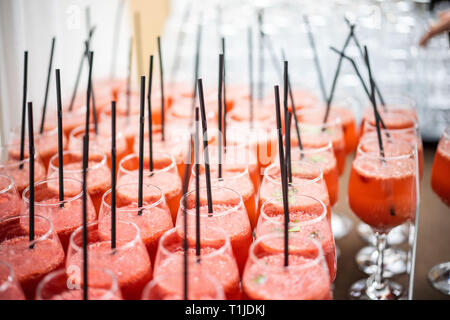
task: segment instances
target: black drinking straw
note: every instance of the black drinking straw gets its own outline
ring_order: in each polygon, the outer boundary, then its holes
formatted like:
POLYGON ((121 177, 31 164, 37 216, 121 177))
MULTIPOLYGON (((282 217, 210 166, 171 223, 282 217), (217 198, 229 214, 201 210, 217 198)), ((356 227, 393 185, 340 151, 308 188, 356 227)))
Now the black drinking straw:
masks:
MULTIPOLYGON (((30 242, 34 241, 35 237, 35 220, 34 207, 35 203, 34 198, 34 176, 35 178, 34 169, 35 171, 34 164, 34 156, 35 152, 34 141, 33 118, 33 111, 32 102, 28 102, 28 131, 29 139, 28 143, 29 147, 29 240, 30 242)), ((34 244, 30 245, 30 249, 34 248, 34 244)))
POLYGON ((327 96, 324 79, 323 78, 323 74, 321 70, 320 64, 317 51, 315 44, 314 36, 312 32, 308 17, 305 15, 303 15, 303 19, 307 29, 307 32, 310 45, 313 52, 314 57, 314 61, 317 73, 319 83, 322 95, 323 101, 327 101, 327 96))
POLYGON ((286 117, 287 121, 286 122, 286 132, 285 136, 286 152, 286 158, 287 166, 288 180, 289 184, 292 184, 292 173, 291 152, 291 129, 292 113, 289 111, 286 117))
MULTIPOLYGON (((20 156, 20 160, 21 162, 24 158, 24 144, 25 128, 26 106, 27 94, 28 62, 28 51, 24 51, 24 64, 23 85, 23 90, 22 111, 22 118, 21 127, 20 156)), ((23 163, 22 162, 19 167, 20 171, 23 167, 23 163)))
MULTIPOLYGON (((336 53, 341 55, 341 56, 349 61, 352 65, 357 75, 364 90, 368 97, 372 104, 371 95, 371 94, 368 89, 357 66, 354 60, 350 57, 346 55, 342 52, 333 47, 329 48, 336 53)), ((381 125, 385 130, 386 128, 385 124, 378 111, 377 109, 376 112, 375 117, 378 117, 381 125)), ((385 131, 386 136, 390 139, 390 135, 388 131, 385 131)))
POLYGON ((196 45, 195 59, 194 74, 194 86, 193 91, 192 110, 192 114, 194 113, 195 105, 197 94, 197 81, 199 73, 200 52, 202 33, 202 19, 200 15, 199 20, 199 22, 197 30, 196 45))
POLYGON ((83 300, 88 300, 88 247, 87 212, 87 178, 88 156, 88 143, 89 139, 86 133, 83 137, 83 149, 82 172, 82 191, 83 189, 82 198, 82 203, 83 225, 83 231, 82 235, 83 241, 83 300))
POLYGON ((57 111, 58 133, 58 159, 59 181, 59 194, 60 208, 64 207, 64 190, 63 167, 63 136, 62 113, 62 103, 61 94, 60 73, 60 69, 56 69, 55 73, 56 81, 57 105, 57 111))
POLYGON ((89 44, 93 34, 95 30, 95 25, 94 27, 90 29, 89 33, 88 38, 85 42, 85 47, 82 54, 75 82, 74 88, 71 99, 69 107, 69 111, 72 111, 74 102, 76 97, 83 67, 84 61, 85 58, 88 57, 89 53, 89 44))
POLYGON ((212 198, 211 189, 211 179, 210 175, 209 154, 208 146, 207 123, 204 98, 203 90, 202 79, 198 79, 198 85, 200 105, 201 114, 202 122, 203 143, 204 151, 205 172, 206 180, 207 194, 208 210, 208 214, 212 214, 213 212, 212 198))
POLYGON ((249 113, 250 121, 250 128, 253 128, 254 116, 254 102, 253 98, 254 94, 253 89, 253 54, 252 29, 250 25, 248 28, 248 49, 249 77, 249 109, 250 115, 249 113))
MULTIPOLYGON (((383 97, 377 85, 375 79, 373 77, 374 87, 381 103, 385 111, 386 109, 385 101, 383 97)), ((364 53, 360 43, 355 33, 353 31, 352 36, 352 37, 359 51, 360 55, 364 60, 365 58, 364 53)), ((349 26, 350 28, 352 25, 351 23, 345 16, 344 19, 349 26)))
POLYGON ((144 139, 143 141, 144 135, 144 130, 145 118, 144 114, 145 102, 145 76, 141 76, 140 85, 140 115, 139 122, 140 120, 139 140, 139 164, 138 175, 139 173, 138 182, 138 199, 139 215, 143 214, 141 209, 143 202, 143 159, 144 139))
MULTIPOLYGON (((303 146, 300 133, 300 129, 298 124, 298 120, 296 112, 295 104, 293 96, 292 88, 289 77, 289 74, 288 69, 286 73, 288 85, 289 95, 291 102, 291 107, 293 115, 296 132, 298 144, 299 144, 300 151, 303 151, 303 146)), ((286 61, 286 57, 283 48, 282 50, 282 58, 285 62, 286 61)), ((303 160, 304 156, 303 152, 300 152, 300 156, 303 160)))
POLYGON ((194 154, 195 160, 195 190, 196 222, 196 251, 197 261, 200 261, 200 202, 200 184, 199 177, 200 173, 199 154, 199 109, 197 106, 195 109, 195 131, 194 150, 195 156, 194 154))
POLYGON ((223 36, 221 39, 222 44, 223 64, 223 123, 223 143, 226 148, 227 143, 226 134, 226 125, 227 109, 226 105, 227 101, 226 96, 226 66, 225 43, 225 39, 223 36))
POLYGON ((164 87, 164 77, 163 68, 162 55, 161 40, 159 35, 157 39, 158 45, 159 64, 160 68, 160 79, 161 99, 161 138, 163 142, 165 139, 165 108, 164 87))
POLYGON ((153 55, 150 56, 149 71, 149 76, 148 93, 147 97, 148 109, 148 117, 149 139, 149 171, 153 173, 153 151, 152 130, 152 114, 151 97, 152 87, 153 65, 153 55))
POLYGON ((224 59, 223 54, 219 54, 219 69, 218 92, 218 135, 218 178, 221 179, 222 177, 222 138, 223 130, 222 128, 223 120, 222 109, 223 111, 222 100, 223 77, 223 64, 224 62, 223 57, 224 59))
POLYGON ((46 85, 44 97, 44 101, 42 111, 41 121, 40 128, 40 134, 42 134, 44 130, 44 126, 46 110, 49 86, 51 75, 51 71, 52 67, 53 57, 55 42, 55 37, 52 38, 52 43, 51 48, 49 65, 48 70, 46 85))
POLYGON ((116 109, 116 101, 112 101, 111 106, 111 135, 112 139, 111 146, 111 173, 112 171, 111 178, 111 248, 114 249, 116 248, 116 174, 115 176, 116 168, 116 109))
MULTIPOLYGON (((334 76, 332 84, 329 95, 326 101, 326 110, 323 122, 323 124, 326 124, 328 119, 332 101, 336 87, 338 76, 339 76, 343 58, 342 54, 338 60, 338 62, 334 76)), ((345 53, 345 51, 350 41, 354 31, 354 24, 350 25, 350 31, 346 39, 341 52, 345 53)), ((323 130, 325 127, 324 125, 323 130)))
POLYGON ((365 60, 366 66, 367 66, 370 84, 371 90, 371 101, 374 109, 374 113, 376 122, 376 128, 379 146, 380 150, 380 154, 384 162, 384 151, 381 133, 380 126, 380 118, 378 113, 376 101, 375 96, 374 84, 370 65, 370 61, 367 48, 368 47, 364 46, 365 60))
POLYGON ((140 14, 137 10, 134 14, 135 37, 136 41, 136 50, 137 56, 136 54, 137 60, 138 69, 139 75, 143 73, 142 65, 143 67, 142 54, 142 48, 141 29, 140 14))
POLYGON ((122 18, 121 20, 124 3, 124 0, 119 0, 116 12, 114 23, 114 30, 112 36, 112 46, 111 50, 112 56, 110 68, 110 80, 114 79, 115 75, 116 62, 117 58, 117 52, 118 44, 120 36, 122 18))
POLYGON ((182 20, 180 26, 178 30, 177 37, 175 44, 175 48, 174 53, 175 55, 173 59, 173 63, 170 70, 170 79, 171 81, 175 81, 177 70, 178 72, 180 61, 180 54, 181 50, 185 37, 184 27, 190 15, 191 9, 191 3, 187 3, 185 7, 182 20))
POLYGON ((258 22, 259 44, 259 56, 258 54, 259 62, 259 73, 258 94, 258 99, 262 99, 263 98, 264 90, 264 42, 263 21, 263 8, 258 11, 258 22))
POLYGON ((274 86, 275 98, 276 112, 277 130, 278 136, 279 156, 279 160, 282 186, 282 190, 284 214, 284 266, 288 266, 288 257, 289 253, 288 244, 288 227, 289 217, 287 189, 286 172, 285 167, 286 165, 284 157, 283 143, 281 121, 280 99, 279 94, 279 86, 274 86))
POLYGON ((91 85, 92 69, 94 55, 93 51, 89 52, 89 59, 88 57, 89 64, 88 83, 87 87, 86 108, 86 117, 85 130, 85 134, 87 138, 87 147, 89 151, 89 133, 90 113, 90 97, 92 89, 91 85))
MULTIPOLYGON (((186 160, 185 171, 183 181, 183 203, 184 227, 183 251, 184 255, 183 264, 183 269, 184 291, 184 300, 188 300, 188 238, 187 240, 188 227, 187 200, 186 202, 189 180, 190 162, 190 158, 191 152, 188 153, 189 157, 186 160)), ((189 149, 190 150, 192 142, 192 134, 190 134, 189 149)))
MULTIPOLYGON (((94 127, 94 131, 97 136, 98 133, 98 125, 96 107, 95 98, 94 87, 92 79, 91 80, 91 89, 92 105, 93 117, 94 127)), ((88 5, 85 10, 86 24, 86 30, 90 31, 91 27, 91 26, 90 5, 89 7, 88 5)), ((90 42, 85 40, 86 52, 89 52, 90 48, 90 42)), ((89 36, 89 31, 88 33, 88 38, 89 36)))
POLYGON ((130 37, 129 42, 129 47, 128 66, 128 70, 126 88, 126 109, 127 121, 129 121, 130 111, 130 102, 131 84, 132 64, 132 49, 133 39, 134 38, 130 37))

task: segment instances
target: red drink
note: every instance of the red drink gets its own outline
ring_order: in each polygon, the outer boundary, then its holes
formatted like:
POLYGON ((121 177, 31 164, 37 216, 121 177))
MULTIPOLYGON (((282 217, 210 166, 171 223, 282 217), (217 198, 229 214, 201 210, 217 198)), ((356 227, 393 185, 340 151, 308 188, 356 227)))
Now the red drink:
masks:
MULTIPOLYGON (((24 149, 24 159, 20 161, 20 144, 11 144, 6 146, 0 147, 0 155, 2 160, 0 162, 0 174, 6 175, 10 176, 13 180, 18 193, 22 195, 23 190, 29 185, 29 165, 28 144, 25 142, 24 149)), ((35 178, 35 182, 45 179, 46 173, 45 167, 38 156, 39 153, 36 147, 35 151, 34 172, 35 178)))
MULTIPOLYGON (((152 261, 154 261, 160 237, 168 230, 173 227, 172 217, 169 209, 165 201, 164 194, 158 187, 148 184, 143 184, 143 202, 142 207, 138 207, 137 201, 135 199, 138 192, 138 183, 120 185, 116 190, 116 215, 118 219, 135 223, 138 227, 140 231, 140 236, 146 247, 152 261)), ((101 209, 99 215, 99 220, 101 225, 105 224, 109 229, 111 222, 111 190, 108 190, 104 195, 101 209)))
MULTIPOLYGON (((206 188, 200 189, 200 223, 205 229, 205 237, 208 237, 209 228, 221 228, 226 232, 230 239, 230 241, 240 272, 242 272, 248 255, 248 250, 252 241, 252 235, 251 228, 247 213, 240 194, 233 190, 223 187, 219 187, 213 186, 211 190, 212 196, 213 210, 212 214, 208 213, 207 198, 206 188)), ((188 226, 195 226, 195 192, 191 191, 185 195, 187 204, 187 214, 189 215, 188 226)), ((177 219, 176 226, 180 228, 183 224, 182 201, 177 219)))
MULTIPOLYGON (((171 213, 173 221, 175 221, 181 197, 182 189, 181 180, 178 174, 174 159, 171 155, 162 153, 154 152, 153 157, 154 170, 150 173, 149 168, 149 162, 144 160, 143 167, 144 183, 156 186, 162 190, 171 213)), ((131 154, 124 158, 119 164, 118 179, 118 186, 122 185, 136 183, 138 179, 139 158, 137 154, 131 154)), ((128 195, 133 201, 137 201, 137 193, 128 195)))
MULTIPOLYGON (((145 247, 140 237, 139 229, 134 223, 127 221, 117 220, 116 249, 111 249, 111 225, 106 223, 99 223, 95 222, 88 225, 88 262, 90 267, 97 268, 103 268, 111 270, 116 276, 122 293, 125 299, 139 299, 145 285, 151 278, 152 269, 149 256, 145 247)), ((70 272, 74 270, 82 270, 82 226, 72 233, 66 264, 66 269, 70 272)))
MULTIPOLYGON (((196 244, 195 228, 191 227, 188 231, 188 253, 189 269, 199 266, 205 273, 209 274, 218 280, 221 284, 224 290, 226 297, 231 300, 240 299, 241 294, 240 289, 240 282, 239 271, 232 250, 229 239, 225 232, 221 229, 210 229, 205 238, 203 229, 201 226, 200 235, 200 263, 197 259, 195 242, 196 244)), ((173 228, 165 233, 162 237, 160 243, 154 269, 154 278, 175 272, 181 275, 183 271, 184 243, 184 231, 179 228, 173 228)))
POLYGON ((323 123, 325 108, 312 108, 310 109, 305 109, 298 112, 298 119, 301 124, 300 128, 302 136, 310 136, 313 138, 325 134, 331 140, 338 166, 338 170, 340 175, 343 173, 345 166, 346 154, 345 139, 342 122, 339 116, 331 111, 326 124, 323 123))
MULTIPOLYGON (((49 274, 39 283, 36 295, 36 300, 83 300, 83 285, 81 280, 83 272, 75 272, 69 275, 65 269, 60 269, 49 274)), ((88 300, 122 300, 122 296, 118 286, 118 282, 116 276, 110 271, 106 269, 99 269, 93 268, 88 270, 88 300)))
POLYGON ((0 261, 0 300, 25 300, 25 296, 20 285, 10 264, 4 261, 0 261))
POLYGON ((319 244, 311 239, 295 240, 296 236, 290 235, 289 239, 290 247, 292 242, 293 249, 289 253, 289 266, 284 266, 284 238, 278 234, 269 234, 259 238, 252 244, 250 251, 250 255, 246 265, 242 281, 244 293, 248 299, 257 300, 326 300, 331 299, 331 284, 326 264, 319 244))
POLYGON ((21 210, 21 200, 19 194, 17 193, 15 185, 13 180, 11 177, 4 175, 0 175, 0 219, 20 214, 21 210))
MULTIPOLYGON (((292 161, 292 183, 289 184, 289 206, 293 211, 298 207, 303 207, 299 197, 305 195, 313 197, 323 202, 327 208, 327 218, 329 222, 331 219, 330 202, 327 189, 320 166, 304 161, 292 161)), ((279 208, 281 211, 283 210, 281 180, 280 170, 278 164, 274 163, 265 170, 264 178, 260 188, 259 203, 259 212, 263 204, 263 203, 274 198, 280 199, 279 208)))
MULTIPOLYGON (((110 170, 106 164, 106 157, 100 150, 90 149, 89 152, 89 158, 87 170, 87 189, 96 211, 98 213, 100 208, 103 194, 110 188, 111 174, 110 170)), ((63 154, 64 177, 71 178, 82 181, 82 154, 77 151, 65 151, 63 154)), ((58 155, 55 155, 50 162, 48 174, 48 179, 57 178, 59 175, 59 164, 58 155)))
MULTIPOLYGON (((47 180, 41 181, 34 184, 35 196, 35 214, 49 219, 52 223, 53 227, 59 238, 64 250, 67 251, 70 236, 73 231, 82 225, 82 183, 78 180, 70 178, 64 178, 64 199, 62 203, 59 199, 59 178, 53 178, 47 180), (61 203, 65 205, 61 207, 61 203)), ((95 209, 88 194, 87 199, 87 215, 88 221, 92 221, 96 220, 97 216, 95 209)), ((24 190, 23 197, 24 209, 28 210, 29 206, 29 186, 24 190)))
POLYGON ((37 285, 42 278, 49 273, 61 267, 64 262, 64 252, 57 235, 50 220, 40 216, 35 215, 35 237, 33 241, 29 241, 29 217, 26 215, 7 217, 0 221, 0 259, 9 263, 12 267, 27 299, 33 299, 35 295, 37 285))
POLYGON ((414 217, 416 205, 416 167, 414 149, 409 143, 398 139, 391 141, 384 139, 383 143, 385 155, 382 161, 377 139, 364 139, 358 147, 357 154, 353 162, 348 188, 349 204, 353 212, 363 221, 379 232, 386 232, 414 217))
POLYGON ((450 206, 450 127, 447 127, 439 143, 436 151, 432 170, 431 179, 431 186, 434 191, 442 200, 447 206, 450 206))
MULTIPOLYGON (((204 272, 202 268, 192 264, 188 274, 188 300, 224 300, 225 297, 223 289, 218 280, 204 272)), ((184 280, 182 272, 172 272, 160 276, 151 281, 146 287, 142 296, 142 300, 184 300, 184 280)))
MULTIPOLYGON (((334 239, 330 224, 327 220, 327 210, 324 204, 320 200, 307 196, 299 196, 299 201, 303 206, 298 206, 294 209, 289 208, 289 235, 293 235, 293 246, 295 247, 297 242, 303 243, 311 238, 315 239, 321 244, 325 260, 327 263, 331 281, 334 281, 336 274, 336 260, 334 239)), ((261 209, 261 214, 255 232, 255 239, 271 233, 277 233, 283 236, 284 228, 284 210, 280 210, 280 205, 281 199, 273 199, 264 203, 261 209)))

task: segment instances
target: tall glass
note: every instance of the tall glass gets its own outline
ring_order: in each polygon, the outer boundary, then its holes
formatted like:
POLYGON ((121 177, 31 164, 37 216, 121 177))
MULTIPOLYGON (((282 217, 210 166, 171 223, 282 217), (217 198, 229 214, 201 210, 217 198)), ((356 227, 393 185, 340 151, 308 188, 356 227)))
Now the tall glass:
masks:
MULTIPOLYGON (((138 193, 138 183, 119 185, 116 190, 116 215, 117 219, 133 222, 139 228, 141 238, 145 245, 152 261, 154 261, 156 254, 159 240, 164 233, 173 227, 173 223, 169 208, 166 203, 164 195, 159 187, 149 184, 143 184, 143 204, 140 208, 135 198, 138 193)), ((103 196, 102 204, 99 215, 100 224, 110 228, 111 222, 111 190, 108 190, 103 196)))
MULTIPOLYGON (((110 188, 111 176, 111 172, 107 164, 107 159, 105 154, 101 150, 89 148, 89 158, 87 172, 87 189, 96 211, 98 214, 101 204, 103 194, 110 188)), ((71 178, 82 181, 82 154, 78 151, 69 151, 71 150, 63 152, 63 173, 65 178, 71 178)), ((59 156, 57 154, 51 158, 47 178, 50 179, 58 178, 59 174, 59 156)))
MULTIPOLYGON (((204 236, 208 236, 210 229, 217 228, 222 228, 230 238, 230 241, 240 272, 242 272, 248 255, 248 250, 252 241, 252 232, 247 212, 243 203, 241 195, 237 192, 231 189, 225 187, 211 186, 213 214, 208 213, 207 196, 206 188, 200 189, 200 223, 205 229, 204 236)), ((186 200, 188 219, 188 226, 195 226, 196 208, 195 191, 190 191, 183 196, 186 200)), ((183 216, 184 206, 182 197, 176 223, 176 227, 182 227, 184 222, 183 216)))
POLYGON ((417 208, 416 195, 418 169, 416 165, 417 158, 416 147, 404 140, 383 138, 384 156, 381 152, 378 139, 362 139, 358 147, 356 156, 353 162, 348 188, 349 205, 354 213, 363 221, 372 227, 377 239, 377 249, 378 253, 376 273, 368 278, 357 282, 350 288, 350 297, 354 299, 390 300, 399 299, 403 291, 400 285, 384 277, 384 251, 386 247, 386 238, 391 229, 413 219, 417 208))
MULTIPOLYGON (((234 257, 229 238, 223 229, 215 228, 211 228, 206 232, 204 227, 200 225, 200 256, 196 257, 196 238, 195 227, 188 227, 188 254, 189 268, 196 265, 219 281, 223 288, 227 299, 233 300, 240 299, 241 295, 240 288, 240 279, 238 267, 234 257)), ((153 276, 157 278, 162 275, 177 271, 180 275, 183 271, 184 243, 184 228, 177 227, 167 231, 161 238, 155 263, 153 276)))
MULTIPOLYGON (((23 160, 20 160, 20 144, 13 144, 5 145, 0 147, 0 174, 12 177, 19 195, 22 195, 23 190, 29 185, 29 165, 28 144, 24 143, 24 156, 23 160)), ((34 181, 36 182, 45 179, 46 173, 45 167, 38 156, 39 152, 36 147, 34 158, 35 156, 34 181)))
MULTIPOLYGON (((111 236, 111 224, 100 222, 93 222, 88 225, 88 259, 89 267, 96 268, 103 268, 111 270, 117 277, 120 289, 125 299, 139 299, 145 285, 151 278, 152 271, 150 259, 144 244, 143 244, 138 227, 134 223, 129 221, 117 220, 116 243, 116 248, 112 249, 111 236)), ((66 269, 70 272, 76 272, 82 270, 83 254, 83 226, 72 232, 66 263, 66 269)))
POLYGON ((35 236, 34 240, 30 241, 29 226, 29 215, 16 215, 0 220, 0 260, 8 262, 12 267, 17 278, 21 285, 27 299, 33 299, 35 295, 37 285, 42 278, 49 273, 63 266, 65 257, 63 249, 51 221, 47 218, 36 215, 34 220, 35 236))
MULTIPOLYGON (((70 236, 73 231, 82 225, 83 219, 82 214, 82 208, 83 204, 82 197, 82 182, 72 178, 64 178, 64 201, 59 200, 59 178, 52 178, 41 181, 34 184, 35 214, 45 217, 52 221, 53 227, 59 238, 63 249, 67 252, 70 236)), ((89 222, 96 220, 97 216, 95 209, 89 195, 87 195, 87 218, 89 222)), ((23 209, 29 210, 29 186, 23 191, 23 209)))
MULTIPOLYGON (((70 274, 64 269, 60 269, 47 275, 39 284, 37 288, 36 300, 83 300, 83 294, 82 271, 72 272, 70 274)), ((88 270, 88 300, 122 300, 122 296, 118 284, 117 278, 111 271, 106 269, 93 268, 88 270)))
MULTIPOLYGON (((450 127, 447 127, 444 132, 441 138, 436 151, 431 176, 431 185, 433 190, 446 205, 450 207, 450 179, 449 175, 450 169, 450 127)), ((428 278, 433 287, 445 294, 450 295, 450 262, 444 262, 433 267, 428 274, 428 278)))
MULTIPOLYGON (((336 252, 333 234, 329 223, 327 219, 327 210, 325 205, 319 200, 313 197, 307 196, 299 196, 299 202, 303 206, 289 209, 289 223, 288 230, 289 234, 295 235, 295 241, 303 242, 307 239, 312 238, 317 240, 322 246, 323 253, 328 266, 331 281, 334 281, 336 274, 336 252)), ((280 210, 279 204, 282 203, 282 198, 276 198, 267 201, 263 204, 257 226, 255 230, 255 239, 274 232, 282 236, 284 228, 284 210, 280 210)))
POLYGON ((0 174, 0 219, 20 214, 21 210, 21 200, 19 195, 16 189, 13 179, 9 176, 0 174))
MULTIPOLYGON (((182 191, 182 185, 181 181, 174 158, 170 154, 155 152, 153 154, 153 171, 149 171, 149 161, 143 161, 143 181, 147 184, 151 184, 160 188, 163 192, 174 222, 176 219, 182 191)), ((117 184, 120 186, 125 184, 136 183, 138 179, 139 157, 137 154, 130 154, 123 159, 119 164, 117 184)), ((136 192, 134 201, 137 201, 138 194, 136 192)))
POLYGON ((242 283, 244 294, 247 299, 258 300, 328 300, 332 298, 331 291, 331 283, 328 269, 325 261, 320 243, 312 239, 304 238, 298 241, 296 235, 289 235, 289 247, 288 266, 284 266, 284 238, 282 234, 276 233, 272 233, 258 238, 251 246, 249 256, 243 276, 242 283))
POLYGON ((0 300, 25 300, 25 296, 21 287, 10 264, 4 261, 0 261, 0 300))
MULTIPOLYGON (((142 295, 142 300, 184 300, 184 282, 183 273, 179 272, 172 272, 170 273, 161 275, 155 278, 146 286, 142 295)), ((196 265, 192 265, 188 274, 188 300, 225 300, 225 295, 223 289, 219 281, 212 276, 204 272, 201 268, 197 268, 196 265)))

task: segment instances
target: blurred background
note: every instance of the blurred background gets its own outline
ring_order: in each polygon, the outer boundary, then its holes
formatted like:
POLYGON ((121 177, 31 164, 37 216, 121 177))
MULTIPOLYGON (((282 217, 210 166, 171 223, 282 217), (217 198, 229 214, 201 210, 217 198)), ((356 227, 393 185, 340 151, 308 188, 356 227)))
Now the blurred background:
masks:
MULTIPOLYGON (((281 65, 283 49, 289 64, 292 85, 306 88, 320 94, 317 77, 302 15, 307 13, 314 34, 327 89, 330 88, 338 57, 329 47, 341 48, 349 30, 344 17, 357 24, 355 31, 361 42, 369 47, 373 61, 376 79, 382 91, 394 91, 409 95, 415 99, 420 116, 422 134, 425 141, 436 141, 450 119, 449 107, 450 87, 450 68, 449 39, 447 34, 432 39, 425 49, 419 48, 417 44, 422 34, 436 17, 436 12, 450 7, 448 1, 442 1, 430 7, 429 1, 319 0, 315 1, 299 0, 231 0, 226 1, 172 0, 0 0, 0 81, 1 139, 6 142, 10 128, 19 123, 22 98, 23 64, 23 50, 29 51, 28 98, 38 108, 42 107, 52 36, 56 37, 54 68, 61 68, 63 93, 67 100, 73 88, 89 25, 96 28, 91 41, 91 48, 95 53, 93 77, 95 81, 110 78, 125 78, 127 74, 130 37, 133 37, 133 87, 139 75, 148 73, 148 55, 156 52, 156 37, 161 34, 167 82, 193 82, 197 25, 202 24, 202 38, 199 75, 209 87, 217 82, 217 54, 222 51, 220 37, 226 37, 227 82, 234 85, 248 86, 247 34, 248 26, 252 28, 255 57, 253 67, 256 81, 263 82, 262 88, 270 95, 273 85, 281 82, 274 62, 274 55, 281 65), (264 76, 259 78, 260 54, 258 39, 259 26, 271 42, 273 51, 263 53, 264 76), (258 25, 258 12, 263 12, 262 24, 258 25), (141 40, 140 50, 136 49, 136 38, 141 40)), ((344 62, 335 95, 351 96, 362 109, 369 103, 350 64, 344 62)), ((357 47, 351 42, 346 52, 362 64, 357 47)), ((49 110, 55 107, 54 77, 52 77, 49 94, 49 110)), ((79 87, 85 88, 86 68, 79 87)))

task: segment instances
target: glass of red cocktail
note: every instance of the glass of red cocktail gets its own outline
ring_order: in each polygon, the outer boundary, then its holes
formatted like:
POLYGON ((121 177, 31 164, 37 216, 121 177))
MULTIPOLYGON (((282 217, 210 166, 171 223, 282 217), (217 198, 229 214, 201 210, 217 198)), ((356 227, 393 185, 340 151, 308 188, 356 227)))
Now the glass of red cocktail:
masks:
POLYGON ((4 261, 0 261, 0 300, 24 300, 25 296, 12 268, 10 264, 4 261))
POLYGON ((11 177, 6 175, 0 174, 0 219, 20 214, 21 210, 21 199, 17 191, 15 186, 14 181, 11 177))

